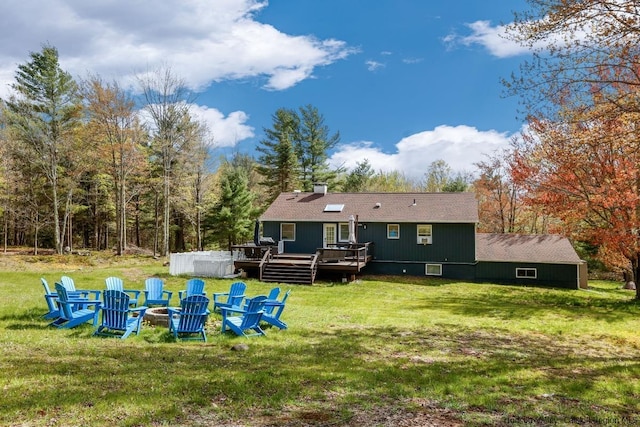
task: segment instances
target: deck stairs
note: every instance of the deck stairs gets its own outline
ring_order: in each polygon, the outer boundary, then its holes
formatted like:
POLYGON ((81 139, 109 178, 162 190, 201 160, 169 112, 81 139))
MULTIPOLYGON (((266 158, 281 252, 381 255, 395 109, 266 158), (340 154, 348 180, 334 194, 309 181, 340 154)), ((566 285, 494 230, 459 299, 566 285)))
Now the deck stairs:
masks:
POLYGON ((317 255, 301 254, 279 254, 275 255, 264 264, 261 275, 261 281, 268 282, 286 283, 313 284, 314 282, 317 270, 317 255))

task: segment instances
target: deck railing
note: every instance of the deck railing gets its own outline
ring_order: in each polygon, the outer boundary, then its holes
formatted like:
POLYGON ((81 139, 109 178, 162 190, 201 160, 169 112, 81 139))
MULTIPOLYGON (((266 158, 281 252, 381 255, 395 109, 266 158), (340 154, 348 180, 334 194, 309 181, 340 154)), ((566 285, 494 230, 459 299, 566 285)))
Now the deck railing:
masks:
POLYGON ((337 244, 330 244, 325 248, 319 248, 317 252, 320 262, 333 262, 350 261, 355 262, 359 271, 361 264, 366 264, 368 258, 371 254, 371 242, 366 242, 367 243, 337 244))
POLYGON ((311 265, 310 264, 311 276, 311 283, 314 283, 318 267, 318 261, 319 255, 317 251, 312 258, 311 265))
POLYGON ((252 244, 245 244, 243 245, 232 245, 231 249, 234 253, 238 253, 246 259, 260 259, 264 254, 267 251, 271 252, 272 255, 277 253, 277 246, 271 245, 264 245, 256 246, 252 244))
POLYGON ((268 263, 272 256, 271 251, 271 247, 267 247, 262 256, 261 260, 259 264, 259 280, 262 281, 263 277, 263 272, 265 267, 268 263))

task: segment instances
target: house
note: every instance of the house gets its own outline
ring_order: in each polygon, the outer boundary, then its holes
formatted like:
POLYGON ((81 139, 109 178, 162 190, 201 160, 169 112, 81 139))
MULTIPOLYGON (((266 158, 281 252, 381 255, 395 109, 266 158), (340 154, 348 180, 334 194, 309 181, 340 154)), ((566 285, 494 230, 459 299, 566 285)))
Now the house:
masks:
MULTIPOLYGON (((297 264, 292 257, 304 260, 306 270, 311 270, 310 283, 315 272, 342 272, 352 278, 355 273, 430 276, 469 281, 550 285, 574 288, 578 286, 582 263, 567 239, 557 236, 523 236, 482 234, 475 231, 479 220, 477 202, 473 193, 328 193, 325 185, 316 185, 313 192, 292 192, 280 194, 261 216, 262 234, 278 242, 278 257, 265 256, 260 268, 273 268, 277 262, 288 265, 297 264)), ((257 267, 249 261, 237 267, 247 270, 257 267)), ((286 273, 282 272, 272 280, 286 281, 286 273)))
POLYGON ((508 234, 492 234, 478 233, 476 237, 477 256, 476 281, 483 281, 497 283, 538 284, 566 288, 587 287, 587 274, 586 263, 580 259, 568 239, 558 235, 530 235, 508 234))

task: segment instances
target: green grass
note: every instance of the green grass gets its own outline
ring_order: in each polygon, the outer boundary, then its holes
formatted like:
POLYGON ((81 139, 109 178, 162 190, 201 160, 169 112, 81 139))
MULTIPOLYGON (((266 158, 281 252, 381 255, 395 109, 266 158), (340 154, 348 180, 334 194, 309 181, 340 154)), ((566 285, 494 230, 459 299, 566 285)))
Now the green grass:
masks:
MULTIPOLYGON (((105 278, 114 274, 124 278, 128 287, 141 289, 144 278, 153 275, 164 277, 175 298, 187 278, 168 276, 168 268, 150 259, 130 258, 115 262, 94 257, 79 258, 42 257, 33 263, 27 256, 0 267, 0 425, 190 426, 205 425, 263 426, 270 425, 306 426, 483 425, 525 426, 550 425, 640 425, 640 338, 638 331, 640 305, 633 300, 633 292, 619 289, 619 283, 592 281, 589 290, 562 290, 476 284, 421 278, 365 278, 350 284, 320 283, 314 286, 280 285, 292 291, 282 318, 291 326, 288 330, 267 329, 267 337, 247 339, 219 334, 220 316, 210 317, 207 343, 175 342, 166 329, 145 325, 140 335, 124 340, 92 337, 93 329, 89 324, 70 330, 51 329, 40 316, 46 311, 40 276, 52 283, 65 273, 74 277, 77 287, 103 289, 105 278), (242 342, 249 344, 249 351, 231 351, 232 345, 242 342)), ((226 291, 232 280, 207 279, 207 293, 226 291)), ((249 295, 265 294, 274 285, 247 280, 249 295)))

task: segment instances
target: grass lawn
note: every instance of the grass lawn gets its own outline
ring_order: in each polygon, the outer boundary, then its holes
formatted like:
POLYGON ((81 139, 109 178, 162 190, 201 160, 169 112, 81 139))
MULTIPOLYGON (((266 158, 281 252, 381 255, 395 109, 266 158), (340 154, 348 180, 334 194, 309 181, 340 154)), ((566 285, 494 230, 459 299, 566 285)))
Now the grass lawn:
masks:
MULTIPOLYGON (((633 300, 634 291, 621 290, 619 282, 591 281, 589 290, 563 290, 464 283, 424 278, 363 277, 351 284, 281 285, 282 290, 293 289, 281 318, 289 324, 289 330, 267 329, 267 336, 248 339, 220 333, 220 316, 211 315, 208 326, 208 342, 175 342, 166 328, 144 325, 141 334, 124 340, 92 337, 93 327, 89 324, 69 330, 52 329, 41 316, 46 310, 40 276, 52 284, 64 274, 73 277, 78 288, 104 289, 104 278, 114 275, 124 278, 127 288, 142 289, 144 279, 154 274, 165 279, 177 306, 177 291, 184 288, 186 277, 171 277, 161 262, 147 258, 75 257, 26 257, 0 255, 0 425, 15 426, 497 426, 640 425, 640 305, 633 300), (249 351, 231 351, 232 345, 247 342, 249 351)), ((226 291, 232 280, 206 279, 206 293, 226 291)), ((273 285, 247 279, 248 295, 266 294, 273 285)))

